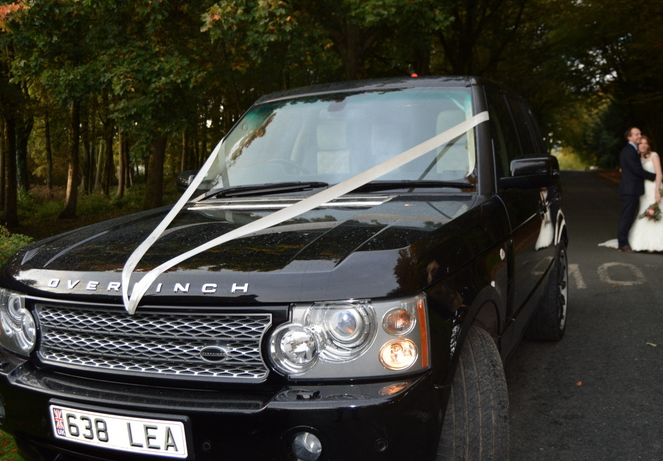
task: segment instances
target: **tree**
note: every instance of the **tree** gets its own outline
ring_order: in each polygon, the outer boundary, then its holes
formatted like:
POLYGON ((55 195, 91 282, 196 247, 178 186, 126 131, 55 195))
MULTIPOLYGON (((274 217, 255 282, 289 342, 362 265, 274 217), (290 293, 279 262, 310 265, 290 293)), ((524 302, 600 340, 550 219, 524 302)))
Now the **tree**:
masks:
MULTIPOLYGON (((117 197, 131 184, 131 166, 147 165, 145 207, 160 206, 166 169, 198 168, 207 154, 207 146, 225 134, 258 96, 276 90, 336 80, 411 74, 474 74, 501 81, 525 95, 539 115, 551 148, 566 145, 603 166, 614 165, 623 130, 627 124, 638 125, 654 138, 655 148, 663 143, 663 61, 655 58, 663 49, 661 20, 663 6, 655 2, 616 0, 589 2, 570 0, 342 0, 335 2, 301 0, 0 0, 0 114, 3 118, 4 150, 5 220, 16 214, 16 187, 30 183, 25 161, 34 163, 38 156, 26 146, 37 145, 48 153, 52 134, 54 152, 38 158, 42 163, 57 162, 66 155, 68 159, 68 195, 63 216, 74 216, 80 171, 85 192, 92 191, 96 171, 99 187, 108 195, 117 178, 117 197), (67 131, 68 148, 59 147, 67 131), (115 178, 115 159, 119 160, 120 174, 115 178), (47 139, 28 144, 27 137, 47 139)), ((35 170, 48 178, 54 167, 41 165, 35 170)))
POLYGON ((336 2, 321 2, 314 0, 293 0, 289 2, 280 0, 223 0, 214 4, 204 17, 206 31, 210 32, 212 39, 223 42, 226 60, 236 69, 248 69, 250 64, 272 61, 291 72, 297 69, 306 70, 310 78, 322 81, 363 78, 378 74, 405 75, 416 66, 424 74, 429 60, 431 33, 447 24, 447 17, 433 0, 343 0, 336 2), (385 41, 393 46, 387 51, 384 46, 385 41), (398 43, 391 40, 398 36, 398 43))
POLYGON ((69 153, 68 157, 69 163, 67 184, 65 206, 60 215, 61 218, 76 218, 76 212, 77 202, 78 196, 77 191, 78 187, 80 130, 80 103, 77 101, 73 101, 70 107, 69 145, 69 153))
POLYGON ((80 1, 72 0, 34 0, 29 4, 19 3, 22 7, 15 10, 16 20, 11 22, 9 26, 15 53, 13 60, 13 71, 22 82, 28 82, 36 77, 53 98, 69 108, 70 121, 69 126, 69 168, 66 198, 64 208, 60 216, 64 218, 75 218, 79 182, 78 161, 80 114, 80 105, 87 94, 94 90, 96 41, 93 17, 80 1))
POLYGON ((318 2, 314 0, 300 0, 294 2, 304 11, 309 12, 319 27, 327 33, 343 63, 346 78, 350 80, 367 77, 371 74, 407 75, 413 71, 422 74, 427 74, 430 58, 432 34, 447 27, 450 19, 447 13, 432 0, 363 0, 345 0, 337 2, 318 2), (385 49, 384 43, 390 43, 390 47, 385 49))
MULTIPOLYGON (((198 96, 197 85, 204 75, 205 54, 199 20, 203 10, 204 2, 163 1, 156 3, 148 0, 126 1, 110 1, 100 3, 106 17, 113 18, 112 25, 117 34, 102 63, 112 94, 110 102, 111 117, 117 121, 119 129, 136 141, 132 150, 134 155, 142 160, 149 159, 146 199, 144 204, 147 208, 161 205, 163 192, 163 167, 168 137, 195 125, 198 96)), ((99 9, 100 2, 89 2, 99 9)))
POLYGON ((563 81, 576 97, 582 98, 582 104, 593 116, 582 123, 569 119, 564 125, 570 133, 579 129, 584 132, 584 136, 575 135, 564 139, 565 143, 571 146, 586 158, 593 158, 603 167, 617 166, 619 150, 624 143, 623 133, 628 126, 636 125, 653 138, 654 147, 663 145, 663 107, 660 102, 663 98, 663 62, 656 58, 663 50, 663 46, 660 37, 663 32, 663 25, 659 19, 663 16, 663 6, 658 2, 648 2, 617 0, 605 0, 600 2, 571 2, 561 11, 555 24, 555 37, 568 72, 563 81))
POLYGON ((447 11, 453 19, 449 26, 437 31, 437 37, 442 48, 446 70, 455 75, 486 75, 494 71, 513 42, 518 39, 526 22, 526 12, 538 4, 529 0, 456 0, 448 3, 447 11))
POLYGON ((22 9, 22 5, 0 5, 0 43, 2 51, 0 55, 0 115, 2 115, 3 135, 2 143, 4 147, 2 154, 2 166, 0 170, 3 202, 1 207, 4 211, 4 223, 10 227, 18 226, 17 189, 17 178, 16 159, 17 155, 16 138, 16 129, 18 116, 25 105, 24 95, 19 86, 11 81, 14 76, 11 69, 11 62, 14 56, 14 49, 9 39, 7 28, 12 15, 22 9))
POLYGON ((16 149, 15 142, 16 136, 15 119, 11 116, 6 116, 4 129, 5 137, 4 141, 5 149, 4 161, 5 167, 4 176, 5 174, 5 183, 6 187, 5 191, 4 214, 4 222, 9 227, 16 227, 19 223, 18 219, 17 198, 16 163, 16 149))

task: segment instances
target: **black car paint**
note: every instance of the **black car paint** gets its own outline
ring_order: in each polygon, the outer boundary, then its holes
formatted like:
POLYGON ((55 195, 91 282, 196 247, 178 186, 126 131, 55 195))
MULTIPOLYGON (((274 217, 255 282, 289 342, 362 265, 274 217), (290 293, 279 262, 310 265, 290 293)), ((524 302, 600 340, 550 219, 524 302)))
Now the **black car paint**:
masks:
MULTIPOLYGON (((139 310, 254 310, 274 313, 273 328, 286 320, 290 303, 355 298, 383 298, 425 292, 428 298, 432 367, 424 373, 395 381, 385 378, 357 382, 293 383, 273 371, 265 383, 249 385, 197 383, 121 377, 70 370, 55 370, 0 353, 0 391, 8 413, 0 427, 14 434, 26 454, 35 446, 48 455, 60 452, 111 460, 114 454, 51 439, 45 410, 53 397, 79 407, 87 405, 109 412, 139 411, 148 415, 167 413, 187 418, 190 448, 196 459, 284 459, 289 435, 297 427, 310 427, 329 448, 322 459, 428 459, 434 457, 455 361, 468 325, 477 322, 494 334, 505 361, 518 343, 541 294, 544 279, 555 257, 555 244, 564 237, 564 220, 558 218, 560 188, 553 182, 547 184, 548 201, 542 204, 540 187, 501 190, 494 157, 483 152, 477 160, 476 191, 451 193, 433 189, 410 191, 380 191, 389 198, 381 205, 362 208, 320 208, 257 235, 247 236, 196 256, 160 276, 161 290, 148 291, 139 310), (551 210, 556 239, 542 249, 535 245, 544 212, 551 210), (405 381, 405 389, 391 396, 379 396, 376 389, 405 381), (232 292, 233 283, 248 289, 232 292)), ((0 272, 0 286, 34 297, 93 305, 121 305, 117 284, 127 257, 160 221, 168 209, 159 209, 95 225, 34 244, 21 250, 0 272)), ((183 251, 270 213, 266 211, 203 212, 192 209, 179 215, 170 232, 154 246, 138 267, 140 271, 149 270, 183 251)), ((393 87, 467 85, 473 88, 476 113, 487 109, 482 85, 493 85, 480 79, 395 81, 393 87)), ((338 92, 381 89, 383 84, 367 83, 304 90, 265 97, 255 103, 323 91, 338 92)), ((476 128, 479 145, 491 145, 491 135, 486 123, 476 128)), ((145 459, 123 454, 123 459, 145 459)))
MULTIPOLYGON (((180 265, 177 273, 167 273, 161 280, 165 288, 158 294, 151 290, 145 300, 149 305, 152 296, 185 296, 203 304, 217 304, 220 297, 237 297, 227 292, 233 283, 250 283, 250 293, 258 303, 296 302, 353 297, 381 297, 416 293, 439 278, 438 271, 430 275, 424 270, 430 262, 430 250, 437 247, 444 256, 445 271, 449 272, 474 254, 478 244, 484 246, 494 242, 488 234, 494 230, 482 229, 473 207, 476 199, 470 196, 457 198, 412 196, 402 195, 376 207, 360 210, 317 209, 302 216, 293 223, 288 222, 256 235, 245 237, 191 258, 180 265), (447 230, 449 223, 463 234, 470 232, 483 241, 469 242, 466 237, 461 241, 447 230), (200 288, 207 283, 217 283, 220 289, 212 296, 204 296, 200 288), (407 268, 418 275, 399 281, 396 273, 407 268), (175 293, 172 288, 177 282, 192 285, 188 292, 175 293), (452 216, 462 208, 470 208, 469 213, 453 220, 452 216), (362 276, 378 279, 374 286, 366 286, 362 276), (366 265, 372 271, 357 273, 357 267, 366 265)), ((120 220, 84 230, 84 244, 80 243, 78 234, 71 234, 47 244, 30 247, 23 252, 24 257, 13 260, 8 266, 30 295, 63 294, 93 296, 98 302, 118 302, 118 290, 107 290, 108 282, 118 282, 121 269, 133 246, 127 243, 129 235, 143 235, 161 220, 161 214, 152 214, 149 219, 137 221, 120 220), (94 290, 87 286, 90 279, 101 283, 94 290), (48 284, 54 279, 61 281, 56 287, 48 284)), ((220 213, 187 211, 174 222, 172 232, 157 242, 138 269, 147 270, 186 250, 270 212, 236 212, 230 221, 220 213)))

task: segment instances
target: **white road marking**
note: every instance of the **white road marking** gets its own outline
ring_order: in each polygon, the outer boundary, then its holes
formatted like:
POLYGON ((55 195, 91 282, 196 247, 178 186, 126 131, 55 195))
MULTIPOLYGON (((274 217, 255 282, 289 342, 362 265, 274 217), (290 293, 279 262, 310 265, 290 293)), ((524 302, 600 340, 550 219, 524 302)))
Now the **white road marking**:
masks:
POLYGON ((642 284, 646 282, 646 278, 644 274, 637 266, 628 263, 614 262, 601 264, 598 269, 598 275, 603 282, 613 285, 630 286, 642 284), (630 271, 633 277, 631 280, 615 280, 611 278, 610 271, 618 267, 630 271))

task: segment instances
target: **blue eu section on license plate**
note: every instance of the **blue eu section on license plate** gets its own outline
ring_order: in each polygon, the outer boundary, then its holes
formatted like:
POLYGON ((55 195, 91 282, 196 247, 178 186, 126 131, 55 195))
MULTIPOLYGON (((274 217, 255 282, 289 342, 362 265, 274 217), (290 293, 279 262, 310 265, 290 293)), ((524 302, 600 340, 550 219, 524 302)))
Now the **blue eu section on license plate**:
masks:
POLYGON ((102 413, 71 408, 59 405, 51 405, 49 409, 54 435, 57 439, 114 450, 183 459, 188 456, 185 429, 183 422, 102 413))

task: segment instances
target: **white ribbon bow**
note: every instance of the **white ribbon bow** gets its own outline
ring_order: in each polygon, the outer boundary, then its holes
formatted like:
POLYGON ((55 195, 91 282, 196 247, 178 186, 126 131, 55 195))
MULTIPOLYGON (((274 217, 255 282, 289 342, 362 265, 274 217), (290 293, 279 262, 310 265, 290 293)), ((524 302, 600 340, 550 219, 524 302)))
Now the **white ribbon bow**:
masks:
POLYGON ((158 226, 154 230, 136 249, 127 260, 122 272, 122 294, 125 308, 130 315, 134 314, 143 296, 159 275, 180 263, 211 248, 279 224, 320 206, 352 191, 410 162, 460 136, 490 118, 487 112, 482 112, 382 163, 296 203, 257 220, 237 228, 169 260, 146 273, 135 285, 129 296, 129 288, 133 271, 141 259, 185 205, 199 186, 221 150, 221 143, 218 144, 189 187, 158 226))

